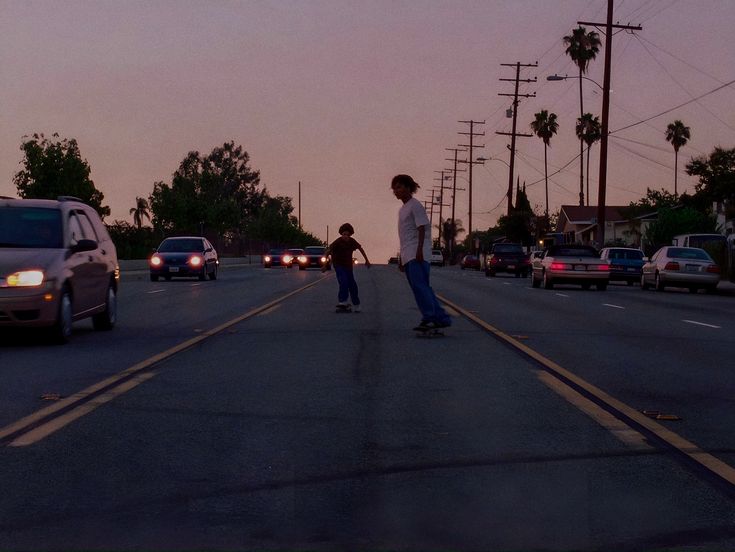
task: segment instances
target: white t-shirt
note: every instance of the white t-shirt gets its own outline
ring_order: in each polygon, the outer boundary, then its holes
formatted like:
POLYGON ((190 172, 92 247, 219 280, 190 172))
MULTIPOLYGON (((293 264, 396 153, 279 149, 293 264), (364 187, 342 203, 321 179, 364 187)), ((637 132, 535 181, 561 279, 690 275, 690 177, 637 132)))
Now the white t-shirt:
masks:
POLYGON ((410 261, 415 259, 418 245, 418 228, 422 226, 426 227, 423 245, 423 252, 424 260, 428 262, 430 258, 431 250, 431 234, 430 221, 422 204, 414 197, 405 202, 401 207, 398 214, 398 229, 400 245, 400 253, 402 265, 410 261))

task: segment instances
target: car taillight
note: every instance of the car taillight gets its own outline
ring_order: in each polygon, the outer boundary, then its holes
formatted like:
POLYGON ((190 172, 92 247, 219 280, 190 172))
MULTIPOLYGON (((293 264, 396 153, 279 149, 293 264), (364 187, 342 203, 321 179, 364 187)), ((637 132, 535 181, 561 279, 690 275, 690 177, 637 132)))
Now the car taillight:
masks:
POLYGON ((189 264, 196 267, 201 265, 203 261, 201 256, 195 255, 189 259, 189 264))
POLYGON ((155 255, 151 257, 150 262, 151 265, 157 267, 161 265, 162 264, 162 260, 159 256, 155 255))
POLYGON ((720 268, 715 264, 707 265, 706 272, 711 273, 720 274, 720 268))
POLYGON ((670 261, 669 263, 668 261, 664 268, 666 270, 672 271, 676 271, 680 270, 680 266, 678 262, 674 262, 670 261))
POLYGON ((602 264, 598 265, 589 265, 590 268, 601 271, 609 271, 610 269, 610 265, 606 264, 602 264))
POLYGON ((552 262, 550 266, 551 270, 573 270, 573 268, 571 264, 564 263, 558 262, 552 262))

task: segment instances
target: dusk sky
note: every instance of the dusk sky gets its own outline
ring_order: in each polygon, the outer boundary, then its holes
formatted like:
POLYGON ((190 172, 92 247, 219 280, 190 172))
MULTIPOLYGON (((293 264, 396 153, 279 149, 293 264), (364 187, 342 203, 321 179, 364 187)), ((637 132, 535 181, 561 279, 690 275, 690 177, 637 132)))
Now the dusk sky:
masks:
MULTIPOLYGON (((473 229, 486 230, 506 211, 508 145, 512 119, 506 117, 513 86, 514 69, 500 64, 539 64, 523 70, 521 77, 539 81, 521 85, 521 94, 537 94, 520 102, 517 132, 530 133, 529 123, 542 108, 557 114, 560 127, 549 148, 549 173, 563 169, 549 181, 550 212, 579 200, 579 145, 573 130, 579 111, 578 79, 548 82, 546 75, 578 75, 561 40, 582 21, 605 22, 606 0, 357 0, 186 1, 0 0, 0 195, 17 195, 11 178, 20 169, 22 137, 38 133, 76 139, 91 168, 91 177, 113 212, 107 221, 128 220, 137 196, 148 197, 155 181, 169 181, 188 151, 207 153, 231 139, 245 148, 269 193, 297 198, 298 182, 302 183, 302 225, 321 239, 335 238, 338 225, 349 220, 372 261, 383 263, 398 249, 396 217, 400 203, 389 190, 391 176, 409 172, 421 185, 417 198, 428 200, 440 169, 451 168, 449 149, 467 142, 465 120, 484 121, 474 157, 501 158, 474 168, 473 229)), ((664 137, 666 126, 678 118, 691 128, 691 140, 679 152, 679 191, 693 191, 695 182, 683 169, 692 157, 709 154, 715 146, 735 148, 735 85, 722 86, 735 80, 735 0, 616 0, 614 21, 643 27, 641 31, 615 33, 613 43, 607 205, 625 205, 644 196, 647 188, 674 190, 674 151, 664 137)), ((534 137, 517 139, 516 171, 538 213, 544 210, 543 141, 534 137)), ((585 111, 601 115, 601 92, 593 82, 584 80, 585 111)), ((599 144, 592 148, 590 204, 597 202, 599 144)), ((468 191, 457 192, 456 216, 468 227, 468 191)), ((602 85, 604 52, 602 47, 586 76, 602 85)))

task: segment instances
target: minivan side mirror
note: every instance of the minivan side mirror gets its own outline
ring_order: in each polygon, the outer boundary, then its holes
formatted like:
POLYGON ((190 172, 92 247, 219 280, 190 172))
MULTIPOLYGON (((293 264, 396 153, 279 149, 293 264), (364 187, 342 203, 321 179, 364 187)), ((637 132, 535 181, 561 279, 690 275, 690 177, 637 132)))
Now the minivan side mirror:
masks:
POLYGON ((85 239, 81 239, 75 244, 70 247, 70 252, 74 253, 90 251, 97 249, 98 245, 95 240, 85 239))

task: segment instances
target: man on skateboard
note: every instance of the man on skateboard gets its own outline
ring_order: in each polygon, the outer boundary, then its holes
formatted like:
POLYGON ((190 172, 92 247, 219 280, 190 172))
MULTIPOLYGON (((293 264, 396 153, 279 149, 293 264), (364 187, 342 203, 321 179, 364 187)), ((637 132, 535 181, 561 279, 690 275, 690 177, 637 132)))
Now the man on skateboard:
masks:
POLYGON ((339 287, 338 296, 337 312, 360 312, 361 308, 358 287, 353 272, 353 253, 356 249, 364 256, 366 268, 370 268, 371 265, 363 248, 352 236, 355 230, 350 223, 343 223, 339 229, 340 237, 330 244, 325 252, 325 256, 331 256, 339 287), (349 297, 352 302, 352 308, 347 301, 349 297))

